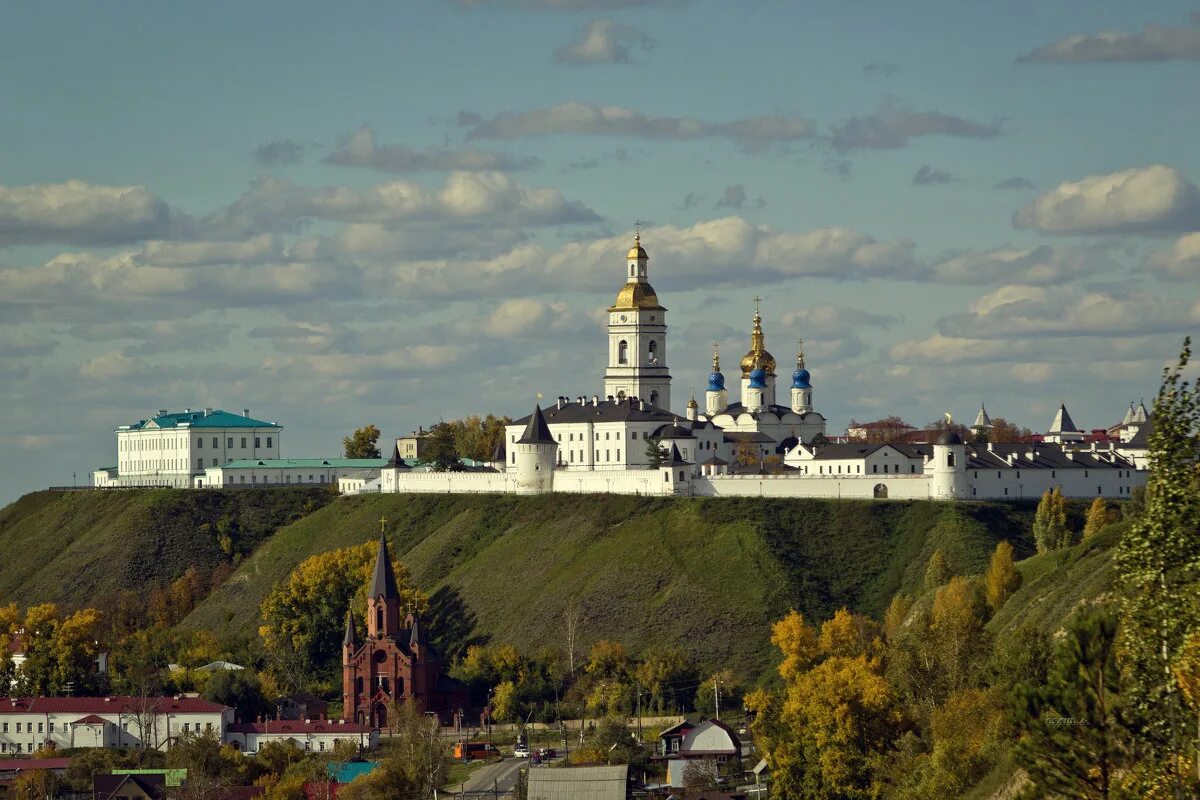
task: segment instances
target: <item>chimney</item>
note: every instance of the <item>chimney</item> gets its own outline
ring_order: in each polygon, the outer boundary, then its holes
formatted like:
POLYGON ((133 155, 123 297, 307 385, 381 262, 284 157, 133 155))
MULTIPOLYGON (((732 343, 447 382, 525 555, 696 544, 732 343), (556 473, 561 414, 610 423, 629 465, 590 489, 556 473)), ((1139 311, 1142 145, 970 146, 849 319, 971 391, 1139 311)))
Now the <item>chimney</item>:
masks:
POLYGON ((190 407, 186 407, 184 410, 184 413, 191 413, 191 409, 190 407))
POLYGON ((987 444, 987 448, 988 452, 994 452, 994 443, 988 440, 987 444))
POLYGON ((168 413, 168 409, 159 409, 157 415, 159 416, 163 416, 167 414, 168 413))
POLYGON ((563 407, 565 398, 561 396, 558 397, 557 407, 558 409, 562 409, 563 407))
POLYGON ((593 407, 597 407, 599 403, 599 399, 598 395, 593 395, 592 398, 592 403, 593 407))
POLYGON ((248 408, 244 408, 243 411, 243 415, 246 419, 250 417, 250 409, 248 408))
POLYGON ((638 409, 642 411, 646 410, 645 409, 645 402, 642 398, 638 398, 637 403, 638 401, 638 409))
POLYGON ((206 417, 210 416, 213 410, 211 407, 205 407, 204 410, 204 416, 206 417))

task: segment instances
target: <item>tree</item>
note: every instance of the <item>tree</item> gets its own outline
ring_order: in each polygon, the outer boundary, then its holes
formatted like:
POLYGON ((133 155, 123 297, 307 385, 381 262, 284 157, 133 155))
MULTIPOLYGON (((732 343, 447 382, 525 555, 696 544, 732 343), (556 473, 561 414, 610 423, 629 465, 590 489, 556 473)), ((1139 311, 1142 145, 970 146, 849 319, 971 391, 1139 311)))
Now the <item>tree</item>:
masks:
MULTIPOLYGON (((365 619, 366 595, 377 550, 376 542, 367 542, 358 546, 332 550, 309 557, 299 564, 286 580, 276 585, 263 602, 261 609, 262 624, 259 633, 278 679, 288 688, 299 688, 313 677, 312 671, 329 677, 340 664, 341 640, 347 608, 353 605, 357 619, 365 619)), ((428 607, 427 597, 413 586, 407 568, 400 562, 392 561, 402 606, 421 614, 428 607)))
POLYGON ((427 440, 423 457, 423 462, 429 464, 434 471, 455 471, 461 469, 460 455, 456 445, 455 425, 445 422, 440 422, 431 428, 427 435, 427 440))
POLYGON ((565 647, 568 660, 569 675, 573 678, 575 674, 576 662, 576 651, 579 627, 583 620, 584 616, 583 610, 577 599, 572 599, 565 608, 563 612, 564 620, 565 647))
POLYGON ((734 464, 743 470, 747 470, 759 467, 761 456, 761 452, 756 444, 749 442, 739 442, 734 446, 732 455, 734 464))
POLYGON ((1022 577, 1014 567, 1012 545, 1006 540, 997 544, 984 577, 985 583, 986 600, 993 612, 997 611, 1004 603, 1021 585, 1022 577))
POLYGON ((660 443, 659 439, 654 437, 646 438, 646 443, 644 453, 650 467, 655 468, 659 467, 669 458, 670 454, 660 443))
POLYGON ((503 722, 507 722, 515 720, 517 716, 517 686, 512 680, 505 680, 496 685, 492 698, 493 717, 503 722))
POLYGON ((926 592, 934 590, 938 587, 943 585, 951 578, 952 574, 944 554, 938 548, 930 557, 924 576, 924 587, 926 592))
POLYGON ((1103 497, 1098 496, 1094 500, 1088 511, 1084 528, 1082 534, 1082 540, 1086 541, 1099 534, 1108 523, 1108 509, 1107 504, 1103 497))
POLYGON ((1033 433, 1029 428, 1018 426, 1001 417, 993 417, 992 422, 992 427, 988 433, 988 441, 994 443, 1002 443, 1025 442, 1030 441, 1033 433))
POLYGON ((204 800, 228 787, 240 784, 246 771, 246 764, 243 755, 231 745, 222 744, 217 731, 183 733, 173 740, 166 757, 166 767, 187 770, 187 778, 180 794, 181 800, 204 800))
POLYGON ((343 437, 343 443, 344 457, 348 459, 360 459, 381 458, 381 452, 377 445, 381 432, 373 423, 364 427, 356 429, 351 436, 343 437))
POLYGON ((1072 543, 1072 535, 1067 525, 1065 502, 1061 492, 1061 487, 1056 487, 1053 491, 1047 490, 1043 495, 1037 508, 1032 532, 1038 552, 1042 553, 1068 546, 1072 543))
POLYGON ((22 771, 17 774, 6 796, 12 800, 56 800, 60 795, 63 789, 63 780, 50 770, 35 769, 22 771))
POLYGON ((810 443, 811 447, 816 448, 822 448, 828 445, 828 438, 822 433, 818 432, 812 439, 810 443))
POLYGON ((886 638, 890 643, 898 637, 912 609, 913 603, 912 598, 906 594, 899 594, 894 596, 884 616, 883 629, 886 638))
POLYGON ((806 623, 802 614, 793 609, 781 619, 772 625, 771 643, 781 651, 783 658, 778 668, 780 676, 786 681, 794 680, 811 666, 818 656, 817 632, 806 623))
POLYGON ((1121 538, 1117 551, 1118 583, 1121 593, 1121 649, 1123 665, 1131 678, 1130 701, 1140 723, 1141 761, 1149 778, 1178 773, 1177 763, 1186 754, 1190 715, 1171 666, 1179 659, 1189 635, 1200 628, 1200 579, 1196 578, 1200 555, 1200 473, 1200 439, 1196 438, 1200 419, 1200 391, 1181 376, 1191 359, 1190 339, 1185 339, 1177 364, 1164 370, 1163 381, 1153 406, 1153 428, 1148 437, 1149 475, 1146 486, 1144 509, 1121 538))
POLYGON ((408 780, 417 787, 417 797, 433 797, 436 789, 444 785, 447 779, 449 764, 446 748, 440 738, 440 725, 436 715, 426 715, 416 701, 401 701, 393 704, 392 711, 389 715, 389 726, 393 733, 389 746, 389 752, 393 754, 394 767, 404 774, 408 780))
POLYGON ((267 714, 272 710, 268 698, 264 695, 261 683, 257 676, 249 670, 217 670, 210 677, 202 694, 205 699, 234 708, 240 720, 251 721, 261 715, 267 714))
POLYGON ((1131 736, 1125 714, 1121 672, 1117 662, 1117 617, 1107 608, 1090 608, 1077 613, 1068 621, 1064 637, 1058 643, 1046 683, 1023 682, 1017 689, 1013 720, 1022 735, 1015 752, 1018 763, 1025 769, 1037 796, 1080 798, 1110 798, 1113 794, 1119 772, 1130 763, 1131 736))
POLYGON ((677 648, 669 646, 651 648, 646 651, 634 672, 637 682, 648 692, 650 709, 661 714, 669 709, 678 710, 682 705, 675 687, 687 681, 692 672, 683 653, 677 648))
POLYGON ((983 604, 974 586, 965 578, 957 575, 935 593, 932 607, 930 625, 938 672, 946 694, 966 688, 973 683, 986 650, 983 628, 983 604))

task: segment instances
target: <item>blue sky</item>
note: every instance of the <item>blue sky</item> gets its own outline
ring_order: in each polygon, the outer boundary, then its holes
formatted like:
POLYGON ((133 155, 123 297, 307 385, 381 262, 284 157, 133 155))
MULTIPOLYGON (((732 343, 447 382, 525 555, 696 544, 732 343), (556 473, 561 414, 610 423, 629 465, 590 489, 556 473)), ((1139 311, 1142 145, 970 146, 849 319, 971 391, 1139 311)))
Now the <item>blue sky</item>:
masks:
POLYGON ((0 40, 0 399, 0 501, 113 461, 113 428, 161 407, 251 407, 256 415, 284 423, 286 456, 334 455, 345 432, 370 421, 390 435, 466 413, 526 414, 535 395, 598 393, 605 354, 600 314, 619 285, 633 221, 643 219, 652 279, 670 313, 670 362, 680 404, 703 381, 714 339, 732 362, 746 348, 753 295, 762 293, 768 346, 784 364, 804 336, 820 409, 839 432, 849 419, 897 413, 920 425, 948 409, 965 418, 985 399, 991 413, 1040 429, 1062 399, 1084 427, 1113 424, 1129 401, 1153 395, 1161 368, 1200 320, 1200 159, 1194 146, 1200 30, 1196 4, 1073 1, 994 4, 604 0, 445 0, 420 3, 29 4, 8 9, 0 40))

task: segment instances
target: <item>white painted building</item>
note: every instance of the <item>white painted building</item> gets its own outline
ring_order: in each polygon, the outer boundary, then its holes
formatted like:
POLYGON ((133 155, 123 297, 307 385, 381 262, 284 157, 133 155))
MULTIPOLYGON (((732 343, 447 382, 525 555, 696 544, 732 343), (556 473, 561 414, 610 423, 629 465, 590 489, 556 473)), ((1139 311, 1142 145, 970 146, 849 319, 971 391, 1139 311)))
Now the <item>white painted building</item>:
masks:
POLYGON ((116 429, 117 458, 116 465, 93 471, 93 485, 99 488, 127 486, 165 486, 187 488, 202 482, 207 469, 242 459, 279 459, 282 425, 251 418, 248 408, 239 415, 217 409, 205 408, 172 413, 163 408, 154 416, 116 429))
POLYGON ((237 722, 227 726, 225 741, 245 753, 254 754, 265 744, 271 742, 286 743, 306 752, 332 752, 338 742, 350 743, 363 749, 373 749, 378 742, 379 731, 348 720, 307 719, 303 720, 266 720, 250 723, 237 722))
MULTIPOLYGON (((761 314, 756 304, 749 350, 740 362, 739 400, 731 402, 715 348, 703 409, 692 397, 683 416, 671 412, 665 310, 648 281, 648 257, 638 237, 626 257, 626 280, 608 314, 608 363, 603 380, 605 395, 561 397, 505 427, 504 452, 497 453, 492 466, 457 472, 436 472, 415 468, 396 455, 379 470, 378 492, 446 493, 469 492, 520 493, 558 492, 669 495, 924 499, 1019 499, 1037 496, 1058 485, 1068 497, 1125 497, 1145 481, 1145 414, 1141 433, 1118 446, 1091 446, 1062 405, 1043 442, 1032 445, 966 445, 954 434, 930 444, 825 444, 826 420, 814 407, 813 387, 800 342, 786 406, 776 402, 776 360, 766 348, 761 314), (653 442, 669 456, 654 466, 648 447, 653 442)), ((986 433, 992 424, 982 407, 975 426, 986 433)), ((1136 411, 1125 422, 1138 425, 1136 411)))
POLYGON ((0 754, 31 754, 50 742, 58 749, 84 747, 166 749, 180 734, 213 731, 224 737, 226 726, 233 722, 233 709, 196 697, 113 697, 62 697, 0 698, 0 754))
POLYGON ((389 462, 381 458, 357 459, 265 459, 241 459, 215 466, 206 468, 203 475, 195 478, 195 487, 200 488, 228 488, 298 486, 338 484, 342 477, 350 474, 367 475, 372 479, 378 478, 379 470, 389 462))

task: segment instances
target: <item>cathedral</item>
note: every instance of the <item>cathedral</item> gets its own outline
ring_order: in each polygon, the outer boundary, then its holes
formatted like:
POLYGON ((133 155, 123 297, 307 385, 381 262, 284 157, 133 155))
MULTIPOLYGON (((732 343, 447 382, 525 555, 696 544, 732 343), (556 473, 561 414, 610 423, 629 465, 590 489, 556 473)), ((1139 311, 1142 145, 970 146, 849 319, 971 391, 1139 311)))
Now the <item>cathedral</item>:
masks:
POLYGON ((1054 424, 1064 432, 1039 442, 1013 446, 969 444, 951 435, 926 444, 829 444, 825 417, 815 409, 812 377, 799 341, 790 386, 779 384, 778 363, 768 349, 757 297, 746 353, 738 363, 732 399, 716 344, 702 406, 693 395, 681 415, 672 410, 672 376, 669 362, 667 312, 649 279, 649 257, 638 233, 624 260, 624 281, 607 312, 607 362, 600 394, 559 397, 505 427, 504 442, 489 467, 441 473, 400 458, 399 446, 374 483, 354 491, 543 493, 554 492, 670 495, 808 497, 969 500, 1036 497, 1056 485, 1071 497, 1126 497, 1145 481, 1144 446, 1131 437, 1118 443, 1089 441, 1068 419, 1054 424))
POLYGON ((386 540, 381 533, 367 605, 367 638, 359 642, 352 613, 348 610, 342 648, 343 680, 343 716, 360 724, 378 728, 386 727, 391 707, 397 702, 409 700, 419 703, 424 711, 436 713, 444 719, 466 704, 465 686, 442 674, 443 660, 423 635, 417 617, 409 612, 402 621, 399 592, 386 540))

